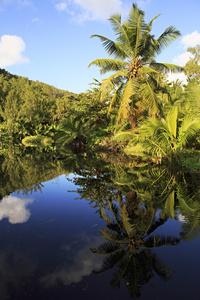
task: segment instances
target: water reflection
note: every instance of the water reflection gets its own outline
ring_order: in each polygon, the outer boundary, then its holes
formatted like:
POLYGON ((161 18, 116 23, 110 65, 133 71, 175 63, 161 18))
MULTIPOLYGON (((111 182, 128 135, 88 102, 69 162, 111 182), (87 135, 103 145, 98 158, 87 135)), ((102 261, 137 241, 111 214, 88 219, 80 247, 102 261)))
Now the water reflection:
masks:
POLYGON ((26 199, 28 198, 22 199, 17 197, 11 196, 7 196, 3 198, 0 203, 0 222, 3 218, 7 218, 10 223, 13 224, 22 223, 27 222, 30 216, 30 210, 26 207, 33 202, 33 199, 26 199))
POLYGON ((82 199, 87 199, 92 207, 96 208, 99 215, 106 223, 106 227, 100 230, 102 237, 108 241, 101 244, 97 247, 90 249, 94 253, 106 256, 102 265, 96 272, 98 274, 112 269, 113 273, 110 283, 112 287, 120 287, 123 281, 127 288, 131 297, 140 297, 142 286, 150 282, 157 275, 162 279, 167 280, 171 278, 174 274, 173 270, 153 252, 153 248, 173 246, 177 246, 181 241, 198 237, 200 221, 199 174, 194 174, 184 173, 169 166, 164 168, 156 167, 149 168, 144 164, 131 169, 121 165, 114 165, 110 166, 109 171, 104 173, 101 169, 92 172, 87 170, 87 174, 81 173, 82 177, 75 180, 74 182, 77 186, 82 199), (175 229, 175 236, 169 236, 168 227, 172 218, 180 222, 180 228, 177 233, 175 229), (95 177, 95 173, 101 174, 95 177), (110 177, 105 180, 105 176, 110 177))
MULTIPOLYGON (((103 299, 105 291, 110 299, 127 299, 131 297, 157 298, 150 289, 151 284, 156 285, 158 295, 161 288, 166 287, 172 292, 175 290, 173 284, 178 281, 179 285, 183 287, 181 274, 183 266, 181 259, 184 254, 184 247, 189 247, 185 241, 196 239, 197 246, 199 242, 200 216, 199 174, 193 173, 185 173, 181 170, 174 169, 170 166, 164 167, 150 166, 146 164, 136 164, 133 168, 125 159, 119 164, 112 159, 112 163, 87 153, 75 154, 68 151, 64 160, 64 152, 61 157, 54 153, 43 153, 9 152, 0 158, 0 173, 1 177, 0 188, 1 199, 0 206, 0 220, 7 218, 9 223, 5 220, 0 223, 1 242, 0 253, 0 272, 3 278, 0 288, 1 299, 25 299, 24 294, 30 299, 103 299), (149 293, 143 297, 144 290, 148 285, 149 293), (76 174, 69 177, 65 181, 65 176, 72 172, 76 174), (64 174, 60 183, 58 175, 64 174), (121 287, 116 292, 112 287, 121 287), (161 284, 161 279, 165 281, 165 285, 161 284), (55 184, 55 177, 60 184, 55 184), (176 261, 181 261, 177 268, 176 261), (102 275, 97 277, 94 272, 102 275)), ((198 253, 192 261, 193 268, 198 267, 198 253)), ((185 279, 189 285, 191 278, 185 279)), ((186 269, 183 274, 188 274, 186 269)))
MULTIPOLYGON (((24 298, 17 298, 10 296, 11 294, 16 295, 16 293, 20 297, 20 291, 21 287, 27 280, 27 278, 31 278, 38 264, 37 258, 29 253, 26 253, 26 251, 22 251, 18 249, 14 249, 10 246, 6 247, 1 249, 0 250, 0 275, 1 279, 0 284, 0 296, 2 300, 7 299, 22 299, 24 298)), ((31 290, 27 294, 27 296, 31 294, 31 290)))
POLYGON ((110 209, 111 215, 103 210, 101 214, 106 223, 106 228, 101 228, 101 236, 110 241, 90 250, 97 254, 106 254, 102 267, 95 272, 101 273, 110 269, 113 269, 113 275, 110 284, 114 287, 119 287, 123 279, 131 297, 140 296, 140 290, 143 285, 150 282, 150 281, 156 274, 162 279, 166 280, 172 278, 173 272, 164 262, 159 260, 156 255, 149 250, 150 249, 156 247, 171 246, 176 245, 180 242, 180 238, 155 234, 154 233, 156 229, 167 221, 167 218, 157 217, 155 215, 156 210, 152 207, 142 207, 138 200, 137 194, 133 191, 130 191, 128 197, 123 200, 121 193, 119 195, 118 206, 110 201, 110 209))
POLYGON ((69 245, 63 245, 62 249, 65 251, 65 255, 66 259, 63 259, 62 266, 51 273, 46 275, 41 278, 41 283, 48 287, 56 286, 59 281, 66 286, 76 283, 81 282, 84 276, 88 276, 92 273, 95 268, 99 268, 101 266, 103 258, 93 255, 90 250, 91 245, 96 246, 99 242, 99 237, 95 236, 90 236, 82 235, 77 237, 75 241, 69 245), (80 248, 76 249, 77 245, 76 246, 77 240, 80 248))

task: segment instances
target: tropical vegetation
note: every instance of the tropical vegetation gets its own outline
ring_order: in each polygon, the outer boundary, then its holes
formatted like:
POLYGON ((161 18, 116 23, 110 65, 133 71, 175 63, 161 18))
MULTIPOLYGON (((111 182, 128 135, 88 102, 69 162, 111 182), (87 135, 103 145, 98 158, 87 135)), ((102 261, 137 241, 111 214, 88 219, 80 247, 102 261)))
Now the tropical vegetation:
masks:
POLYGON ((90 150, 97 151, 104 151, 131 156, 133 162, 161 163, 167 161, 171 163, 175 160, 181 166, 190 170, 198 170, 200 116, 200 95, 198 66, 199 58, 199 46, 188 49, 192 56, 184 69, 188 79, 188 85, 183 85, 180 81, 172 82, 167 81, 167 73, 184 71, 182 67, 175 65, 156 61, 158 54, 180 36, 180 32, 173 26, 169 26, 157 37, 152 33, 154 23, 158 21, 159 15, 147 22, 145 18, 145 13, 134 3, 130 10, 127 20, 123 21, 121 15, 115 14, 109 20, 116 37, 115 41, 104 36, 97 34, 91 36, 99 38, 110 57, 92 61, 89 66, 98 66, 102 75, 109 72, 109 76, 101 81, 94 79, 90 90, 81 94, 76 94, 66 91, 60 90, 46 84, 26 78, 10 74, 2 69, 0 73, 0 141, 3 148, 10 142, 17 143, 27 147, 34 147, 46 150, 50 149, 58 152, 56 156, 65 156, 64 152, 71 148, 74 152, 90 150), (193 153, 193 162, 188 158, 193 153), (194 161, 195 167, 191 167, 194 161))

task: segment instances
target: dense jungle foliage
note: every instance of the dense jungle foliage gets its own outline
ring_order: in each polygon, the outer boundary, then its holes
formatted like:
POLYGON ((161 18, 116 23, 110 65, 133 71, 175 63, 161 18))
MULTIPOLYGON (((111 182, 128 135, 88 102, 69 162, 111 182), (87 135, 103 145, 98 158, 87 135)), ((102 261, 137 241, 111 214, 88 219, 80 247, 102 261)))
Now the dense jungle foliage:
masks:
POLYGON ((69 148, 79 151, 87 149, 100 150, 104 149, 137 157, 139 161, 154 162, 159 164, 163 161, 174 162, 191 171, 200 169, 199 157, 200 139, 200 123, 199 46, 187 49, 193 56, 185 66, 185 71, 182 67, 171 64, 156 62, 156 58, 163 49, 180 36, 180 32, 171 25, 157 38, 152 34, 152 27, 159 15, 148 22, 145 21, 145 13, 133 4, 127 21, 122 22, 120 14, 113 15, 109 20, 116 36, 116 42, 100 35, 91 36, 99 38, 110 58, 93 60, 89 66, 95 65, 99 67, 102 74, 112 72, 108 77, 101 82, 95 79, 87 93, 77 94, 57 89, 52 86, 36 81, 31 81, 27 78, 12 75, 2 69, 0 73, 0 126, 1 144, 6 145, 11 141, 15 143, 21 143, 27 147, 38 147, 62 152, 69 148), (165 73, 184 71, 187 76, 188 82, 185 86, 179 81, 169 82, 165 73))

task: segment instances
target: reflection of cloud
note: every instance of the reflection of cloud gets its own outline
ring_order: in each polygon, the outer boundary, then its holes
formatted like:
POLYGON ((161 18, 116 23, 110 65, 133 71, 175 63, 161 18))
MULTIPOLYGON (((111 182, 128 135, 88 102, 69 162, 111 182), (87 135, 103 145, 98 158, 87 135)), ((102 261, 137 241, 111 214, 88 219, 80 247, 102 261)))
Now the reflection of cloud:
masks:
POLYGON ((187 223, 188 222, 187 218, 180 213, 177 215, 177 219, 182 223, 187 223))
POLYGON ((11 224, 22 223, 26 222, 29 218, 30 216, 30 212, 27 208, 26 210, 26 205, 27 205, 33 202, 33 200, 31 199, 21 199, 16 197, 10 196, 6 196, 8 197, 4 197, 0 203, 0 221, 4 218, 8 218, 8 219, 11 224))
MULTIPOLYGON (((100 239, 96 237, 86 237, 84 236, 83 240, 88 242, 83 248, 77 251, 75 255, 71 259, 72 266, 63 267, 52 273, 43 277, 40 282, 44 283, 48 287, 56 285, 59 280, 66 286, 71 284, 80 282, 84 276, 88 276, 96 269, 100 268, 102 264, 103 257, 95 254, 90 251, 89 247, 99 245, 100 239)), ((72 253, 74 253, 73 248, 72 250, 73 246, 64 245, 62 249, 66 251, 66 257, 72 253)), ((80 241, 79 239, 79 244, 81 244, 80 241)))

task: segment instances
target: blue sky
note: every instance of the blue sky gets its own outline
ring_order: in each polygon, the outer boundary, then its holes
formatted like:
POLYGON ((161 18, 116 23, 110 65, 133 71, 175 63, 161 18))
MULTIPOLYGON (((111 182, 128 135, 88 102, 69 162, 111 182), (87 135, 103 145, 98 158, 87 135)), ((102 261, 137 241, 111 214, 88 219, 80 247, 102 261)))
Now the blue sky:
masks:
MULTIPOLYGON (((93 34, 100 34, 108 37, 114 39, 113 33, 108 18, 115 13, 121 13, 125 20, 133 2, 130 0, 0 0, 0 68, 3 68, 13 74, 27 77, 32 80, 37 80, 55 86, 55 87, 77 93, 84 92, 89 88, 89 83, 93 82, 93 78, 100 80, 104 78, 99 73, 99 69, 93 65, 88 69, 88 64, 96 58, 103 58, 107 57, 99 39, 89 37, 93 34)), ((157 37, 169 26, 173 25, 181 32, 182 36, 169 46, 157 59, 157 61, 184 65, 188 58, 187 48, 195 45, 200 44, 200 20, 199 16, 200 6, 199 0, 192 0, 188 1, 180 0, 140 0, 136 2, 140 8, 144 10, 146 14, 146 21, 148 21, 160 13, 162 15, 155 21, 152 33, 157 37)), ((183 74, 179 77, 183 80, 183 74)))

